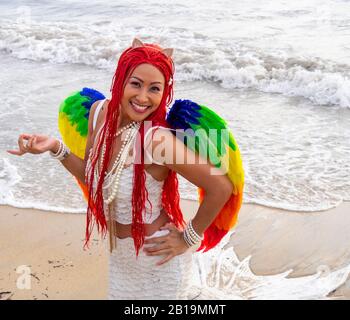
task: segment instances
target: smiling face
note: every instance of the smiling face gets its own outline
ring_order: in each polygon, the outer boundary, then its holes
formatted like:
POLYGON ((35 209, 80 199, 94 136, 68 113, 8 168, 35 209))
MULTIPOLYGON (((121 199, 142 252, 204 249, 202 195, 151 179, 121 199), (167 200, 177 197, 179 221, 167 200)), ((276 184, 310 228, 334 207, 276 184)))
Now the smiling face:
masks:
POLYGON ((142 64, 137 66, 130 76, 126 81, 122 99, 121 100, 121 113, 122 117, 121 126, 132 121, 142 121, 145 119, 158 108, 162 99, 165 83, 165 79, 162 73, 154 66, 150 64, 142 64))

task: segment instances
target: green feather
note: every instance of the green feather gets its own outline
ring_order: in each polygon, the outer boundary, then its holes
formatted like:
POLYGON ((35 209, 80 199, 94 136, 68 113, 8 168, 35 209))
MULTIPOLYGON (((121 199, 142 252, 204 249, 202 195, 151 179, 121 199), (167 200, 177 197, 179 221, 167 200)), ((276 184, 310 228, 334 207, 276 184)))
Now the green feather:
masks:
POLYGON ((88 120, 85 116, 89 111, 83 105, 83 103, 89 101, 89 97, 83 96, 80 95, 79 91, 74 93, 62 102, 59 109, 59 112, 65 113, 69 121, 72 126, 76 125, 76 129, 81 136, 87 136, 88 132, 88 120))
POLYGON ((231 149, 235 151, 237 147, 233 137, 229 130, 226 122, 219 116, 207 107, 203 105, 200 105, 201 108, 197 111, 202 115, 196 118, 199 124, 190 123, 191 129, 196 133, 194 136, 186 135, 187 143, 191 149, 199 153, 202 157, 207 158, 217 167, 220 167, 222 163, 220 159, 227 153, 227 142, 231 149), (223 130, 228 130, 224 133, 229 136, 227 136, 222 139, 223 130))

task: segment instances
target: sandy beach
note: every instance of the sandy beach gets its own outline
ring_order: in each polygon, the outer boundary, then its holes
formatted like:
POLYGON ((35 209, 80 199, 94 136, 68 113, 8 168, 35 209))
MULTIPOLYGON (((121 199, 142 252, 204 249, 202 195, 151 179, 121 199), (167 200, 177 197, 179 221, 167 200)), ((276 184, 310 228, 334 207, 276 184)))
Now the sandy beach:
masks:
MULTIPOLYGON (((89 250, 83 251, 83 243, 85 228, 85 215, 49 212, 29 209, 22 209, 6 206, 0 206, 0 299, 107 299, 107 240, 102 240, 95 232, 89 250), (30 289, 18 288, 19 279, 26 270, 30 270, 30 289), (24 269, 20 266, 26 266, 31 269, 24 269)), ((261 275, 276 274, 290 269, 294 270, 291 276, 296 277, 315 273, 320 268, 334 270, 350 264, 350 220, 347 215, 350 211, 350 203, 346 202, 336 208, 327 211, 310 213, 294 212, 270 208, 258 205, 244 204, 240 213, 240 218, 231 241, 240 260, 251 254, 251 268, 254 273, 261 275)), ((338 299, 350 299, 350 278, 347 283, 331 294, 338 299)), ((196 212, 197 202, 182 200, 181 205, 187 219, 196 212)))

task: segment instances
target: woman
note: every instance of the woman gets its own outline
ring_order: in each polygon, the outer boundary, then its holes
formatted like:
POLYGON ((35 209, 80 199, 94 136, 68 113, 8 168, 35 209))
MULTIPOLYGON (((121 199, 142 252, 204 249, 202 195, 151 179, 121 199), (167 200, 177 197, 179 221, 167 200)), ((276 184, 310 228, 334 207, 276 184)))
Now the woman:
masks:
POLYGON ((165 119, 166 111, 172 100, 174 67, 171 57, 172 49, 163 49, 156 45, 143 43, 135 38, 131 47, 124 51, 120 58, 112 83, 112 99, 95 102, 91 109, 85 159, 80 159, 67 149, 61 141, 44 135, 21 134, 18 141, 19 149, 7 151, 18 156, 27 153, 37 154, 49 151, 52 156, 58 158, 71 173, 88 186, 89 196, 87 215, 86 244, 88 244, 94 221, 104 235, 109 230, 111 250, 109 265, 109 299, 174 299, 189 298, 187 287, 192 277, 191 253, 197 244, 201 241, 204 230, 209 226, 231 195, 233 186, 226 175, 211 174, 212 165, 190 150, 168 130, 165 119), (179 205, 179 198, 176 175, 177 173, 205 191, 205 196, 194 218, 185 225, 179 205))

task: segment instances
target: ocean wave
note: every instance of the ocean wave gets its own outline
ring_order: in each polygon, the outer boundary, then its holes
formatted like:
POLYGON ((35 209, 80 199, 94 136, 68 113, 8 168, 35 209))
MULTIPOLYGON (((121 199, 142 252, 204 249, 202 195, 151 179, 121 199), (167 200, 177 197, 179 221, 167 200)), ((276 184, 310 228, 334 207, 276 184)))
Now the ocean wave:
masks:
POLYGON ((333 105, 350 108, 350 66, 315 57, 309 57, 293 56, 285 51, 262 52, 258 47, 252 47, 226 40, 213 39, 201 34, 177 27, 149 28, 125 26, 112 22, 96 23, 38 22, 32 21, 26 24, 3 20, 0 24, 0 51, 11 55, 19 59, 27 59, 35 61, 46 61, 51 63, 82 64, 104 69, 113 69, 121 52, 130 44, 130 40, 135 36, 141 37, 145 42, 152 41, 175 48, 176 81, 204 81, 217 83, 223 87, 229 89, 238 88, 259 90, 263 92, 276 93, 291 96, 303 97, 318 105, 333 105))
POLYGON ((19 170, 16 165, 10 162, 8 158, 2 158, 0 162, 0 205, 7 205, 18 208, 27 209, 37 209, 47 211, 59 212, 66 213, 86 213, 86 208, 72 208, 65 206, 61 206, 53 205, 49 203, 43 203, 42 201, 38 201, 33 198, 31 193, 29 194, 23 193, 23 190, 30 188, 30 190, 33 190, 33 185, 22 180, 26 180, 19 174, 19 170), (17 189, 19 183, 21 183, 22 190, 17 189))
POLYGON ((1 159, 3 160, 0 168, 0 204, 6 204, 10 203, 14 201, 14 196, 11 189, 15 185, 20 181, 22 180, 22 178, 19 174, 17 168, 8 161, 8 159, 1 159))
POLYGON ((0 199, 0 205, 6 205, 17 208, 24 209, 37 209, 37 210, 54 212, 63 213, 84 214, 86 214, 86 209, 82 208, 79 209, 56 206, 54 206, 36 201, 24 200, 8 198, 4 200, 0 199))
POLYGON ((265 275, 257 275, 252 271, 250 261, 253 256, 249 256, 242 260, 237 257, 234 247, 230 243, 230 239, 235 232, 229 232, 216 247, 206 252, 194 253, 193 259, 196 270, 195 275, 199 273, 199 282, 194 276, 190 290, 190 294, 199 292, 198 296, 196 300, 210 299, 222 300, 220 299, 231 300, 321 300, 334 299, 329 295, 346 282, 350 272, 350 264, 332 271, 326 265, 320 265, 317 269, 317 273, 306 276, 296 277, 289 277, 293 270, 291 269, 279 274, 265 275))

